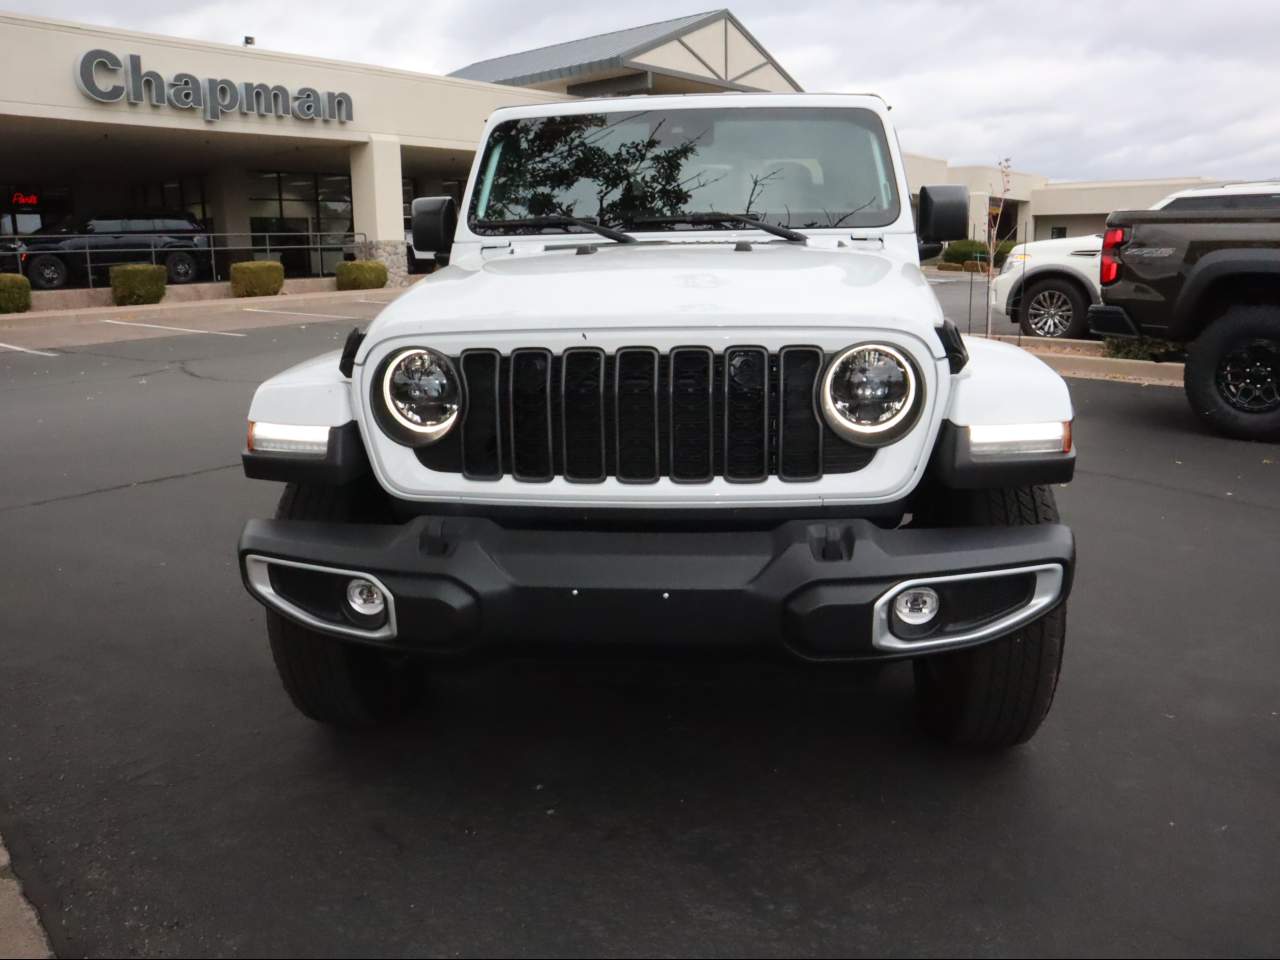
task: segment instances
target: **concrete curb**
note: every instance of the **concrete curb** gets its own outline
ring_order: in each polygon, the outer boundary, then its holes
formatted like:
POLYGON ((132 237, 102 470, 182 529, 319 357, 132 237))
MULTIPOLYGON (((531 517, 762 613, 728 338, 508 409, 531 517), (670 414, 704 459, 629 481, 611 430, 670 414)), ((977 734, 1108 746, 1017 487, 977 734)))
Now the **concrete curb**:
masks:
POLYGON ((89 307, 53 310, 30 311, 25 313, 0 315, 0 329, 12 326, 28 326, 38 321, 72 317, 89 319, 138 314, 231 308, 247 305, 287 304, 323 299, 333 299, 339 301, 373 298, 378 294, 393 291, 397 297, 409 287, 385 287, 380 289, 340 291, 333 290, 290 294, 284 293, 271 297, 220 298, 118 307, 89 307))
POLYGON ((35 912, 22 895, 20 884, 12 872, 9 854, 0 840, 0 960, 11 958, 48 958, 53 956, 46 936, 35 912))
POLYGON ((1059 354, 1030 351, 1063 376, 1088 379, 1111 380, 1172 387, 1181 387, 1183 383, 1183 364, 1165 363, 1072 354, 1059 354))

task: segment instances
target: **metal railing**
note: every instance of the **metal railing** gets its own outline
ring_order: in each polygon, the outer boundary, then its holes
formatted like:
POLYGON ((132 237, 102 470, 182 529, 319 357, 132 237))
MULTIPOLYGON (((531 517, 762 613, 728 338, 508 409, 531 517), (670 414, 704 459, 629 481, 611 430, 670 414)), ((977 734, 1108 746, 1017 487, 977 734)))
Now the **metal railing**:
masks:
MULTIPOLYGON (((8 238, 0 248, 0 272, 14 271, 27 276, 42 265, 40 258, 48 256, 58 259, 66 273, 56 288, 102 285, 111 266, 127 263, 148 263, 169 266, 169 282, 217 282, 229 279, 231 263, 247 260, 277 260, 284 266, 286 276, 331 276, 333 264, 340 260, 359 258, 368 241, 364 232, 334 233, 267 231, 248 231, 232 233, 80 234, 52 234, 8 238), (180 253, 193 258, 191 277, 178 279, 169 260, 180 253)), ((33 280, 35 289, 48 289, 47 284, 33 280)))

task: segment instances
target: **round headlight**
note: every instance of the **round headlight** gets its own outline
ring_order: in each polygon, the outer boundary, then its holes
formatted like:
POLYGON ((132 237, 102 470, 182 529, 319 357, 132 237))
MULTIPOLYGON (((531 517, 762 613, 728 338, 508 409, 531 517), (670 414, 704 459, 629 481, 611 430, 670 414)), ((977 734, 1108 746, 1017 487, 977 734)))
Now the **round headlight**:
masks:
POLYGON ((413 348, 401 351, 386 362, 381 375, 381 392, 384 410, 395 427, 407 433, 409 442, 431 443, 444 436, 456 422, 461 402, 461 388, 459 380, 449 359, 436 351, 424 348, 413 348))
POLYGON ((878 446, 893 442, 909 430, 919 415, 923 391, 920 377, 912 361, 900 350, 881 343, 865 343, 848 348, 830 363, 823 379, 820 399, 824 417, 833 430, 846 441, 863 446, 878 446))

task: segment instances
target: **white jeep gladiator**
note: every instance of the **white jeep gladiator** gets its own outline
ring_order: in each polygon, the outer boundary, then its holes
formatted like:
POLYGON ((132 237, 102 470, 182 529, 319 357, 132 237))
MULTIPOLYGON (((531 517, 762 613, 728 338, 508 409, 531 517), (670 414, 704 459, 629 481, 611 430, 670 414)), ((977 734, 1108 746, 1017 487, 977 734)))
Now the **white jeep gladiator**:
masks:
POLYGON ((346 727, 393 720, 413 705, 434 662, 496 655, 709 651, 773 655, 824 663, 912 659, 923 727, 952 743, 1000 747, 1029 739, 1048 711, 1057 683, 1074 560, 1073 534, 1059 520, 1051 486, 1072 478, 1071 402, 1064 382, 1036 358, 1004 343, 960 338, 919 269, 919 251, 967 234, 969 201, 963 187, 921 187, 917 224, 886 104, 875 96, 730 94, 567 102, 499 110, 488 121, 460 210, 446 197, 413 202, 414 245, 449 263, 394 302, 340 351, 301 364, 261 384, 251 403, 245 473, 287 484, 275 518, 249 520, 238 547, 244 584, 267 608, 267 634, 284 686, 301 712, 346 727))

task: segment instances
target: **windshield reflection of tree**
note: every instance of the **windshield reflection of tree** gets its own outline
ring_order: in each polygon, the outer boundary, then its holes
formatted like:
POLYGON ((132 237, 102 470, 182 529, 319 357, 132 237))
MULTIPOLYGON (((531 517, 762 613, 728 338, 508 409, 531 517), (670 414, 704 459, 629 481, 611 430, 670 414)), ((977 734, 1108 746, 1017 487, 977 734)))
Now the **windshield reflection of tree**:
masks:
MULTIPOLYGON (((705 131, 665 146, 661 135, 666 118, 654 123, 647 137, 608 143, 617 127, 644 118, 643 112, 610 119, 604 114, 587 114, 513 123, 499 134, 503 157, 512 157, 496 170, 485 219, 502 220, 565 216, 592 220, 603 225, 625 226, 639 217, 677 217, 688 213, 697 192, 723 180, 726 174, 712 176, 702 170, 686 176, 686 168, 696 156, 705 131), (579 209, 580 199, 567 196, 585 183, 593 186, 595 210, 579 209)), ((745 202, 737 209, 709 208, 705 211, 740 214, 792 226, 793 213, 785 203, 780 214, 768 209, 768 189, 784 176, 780 166, 752 176, 745 202)), ((801 228, 835 228, 874 202, 874 198, 846 212, 807 211, 801 228)))

